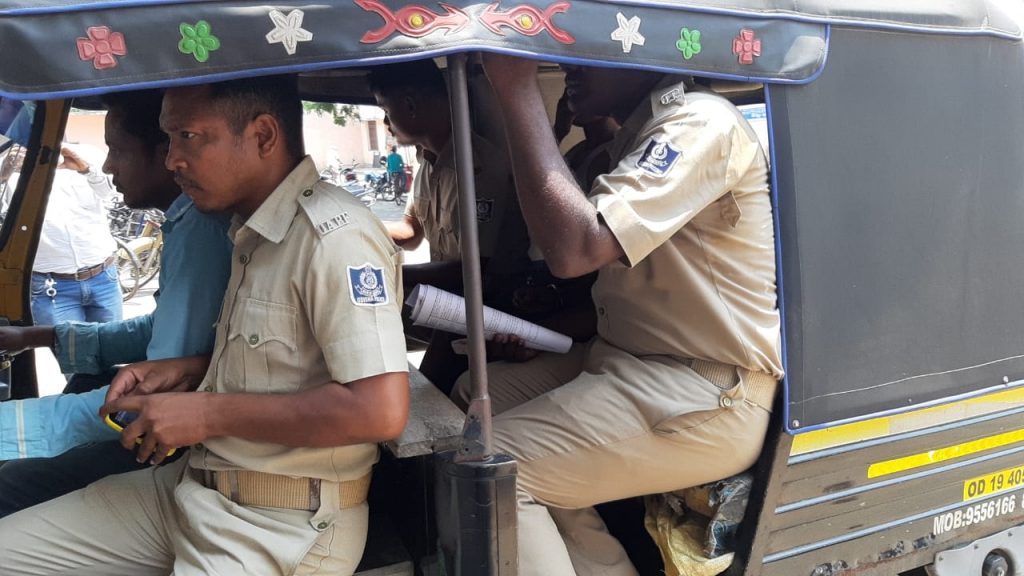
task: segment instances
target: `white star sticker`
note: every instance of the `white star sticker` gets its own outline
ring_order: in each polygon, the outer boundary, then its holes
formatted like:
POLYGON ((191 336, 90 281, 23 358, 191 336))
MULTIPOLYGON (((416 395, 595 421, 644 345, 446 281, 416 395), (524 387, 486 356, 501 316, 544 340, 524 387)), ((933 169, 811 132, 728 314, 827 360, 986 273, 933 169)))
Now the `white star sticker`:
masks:
POLYGON ((303 11, 297 9, 292 11, 286 16, 279 10, 270 11, 269 16, 276 27, 265 36, 268 43, 282 43, 289 55, 295 55, 298 41, 311 41, 314 35, 301 27, 304 16, 303 11))
POLYGON ((622 48, 624 53, 630 53, 633 45, 643 46, 645 42, 645 38, 639 32, 641 21, 639 17, 635 16, 628 19, 620 12, 616 16, 618 24, 618 28, 611 33, 611 39, 622 43, 622 48))

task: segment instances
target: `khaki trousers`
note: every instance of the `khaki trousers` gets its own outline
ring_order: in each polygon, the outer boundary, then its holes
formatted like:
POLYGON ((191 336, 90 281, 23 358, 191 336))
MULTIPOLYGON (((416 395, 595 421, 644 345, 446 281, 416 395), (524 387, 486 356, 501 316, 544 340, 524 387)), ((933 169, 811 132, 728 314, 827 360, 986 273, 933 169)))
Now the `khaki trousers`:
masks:
POLYGON ((52 574, 83 576, 125 576, 274 575, 353 575, 366 542, 367 504, 339 511, 336 502, 324 502, 318 512, 240 506, 191 479, 185 472, 188 457, 169 465, 105 478, 81 490, 0 519, 0 556, 4 576, 36 576, 52 574), (327 521, 323 531, 313 527, 327 521))
MULTIPOLYGON (((745 399, 743 381, 723 390, 701 377, 677 359, 659 356, 638 358, 597 339, 564 355, 544 354, 525 364, 492 363, 487 369, 494 410, 495 449, 513 455, 519 463, 518 490, 519 572, 521 576, 637 575, 620 544, 610 535, 592 505, 629 497, 672 491, 727 477, 750 467, 759 454, 767 428, 769 411, 745 399)), ((455 395, 468 399, 468 374, 459 380, 455 395)))

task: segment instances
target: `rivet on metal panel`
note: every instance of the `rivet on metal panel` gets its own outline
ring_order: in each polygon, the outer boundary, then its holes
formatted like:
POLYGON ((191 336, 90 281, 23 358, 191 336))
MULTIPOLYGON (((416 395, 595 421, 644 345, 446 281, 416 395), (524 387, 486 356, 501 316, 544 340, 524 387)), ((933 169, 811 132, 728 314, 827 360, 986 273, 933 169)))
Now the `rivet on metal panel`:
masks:
POLYGON ((1009 377, 1008 376, 1004 376, 1002 379, 1003 383, 1009 383, 1010 381, 1009 377))
POLYGON ((796 428, 800 427, 800 425, 801 425, 799 420, 794 419, 791 424, 791 427, 796 428))

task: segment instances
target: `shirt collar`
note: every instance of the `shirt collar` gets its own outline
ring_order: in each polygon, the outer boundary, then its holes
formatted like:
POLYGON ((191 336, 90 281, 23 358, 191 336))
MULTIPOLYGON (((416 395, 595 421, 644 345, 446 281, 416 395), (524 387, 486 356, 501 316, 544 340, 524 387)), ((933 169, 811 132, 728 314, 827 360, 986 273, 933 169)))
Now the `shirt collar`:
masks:
POLYGON ((164 218, 165 222, 174 222, 180 220, 187 210, 193 206, 192 200, 186 195, 182 193, 175 199, 164 213, 164 218))
POLYGON ((437 155, 435 160, 431 165, 432 169, 454 169, 454 153, 453 138, 448 140, 448 142, 437 155))
POLYGON ((278 243, 282 241, 289 228, 298 209, 298 198, 303 190, 312 188, 319 181, 319 174, 313 161, 309 156, 305 157, 274 190, 249 218, 243 222, 237 214, 233 221, 233 230, 243 226, 253 230, 271 242, 278 243))
POLYGON ((628 152, 625 148, 630 145, 643 126, 654 116, 655 111, 668 106, 679 105, 675 102, 683 102, 686 93, 684 80, 678 76, 667 75, 655 85, 647 99, 643 99, 623 123, 621 128, 611 142, 608 149, 613 161, 620 159, 628 152))

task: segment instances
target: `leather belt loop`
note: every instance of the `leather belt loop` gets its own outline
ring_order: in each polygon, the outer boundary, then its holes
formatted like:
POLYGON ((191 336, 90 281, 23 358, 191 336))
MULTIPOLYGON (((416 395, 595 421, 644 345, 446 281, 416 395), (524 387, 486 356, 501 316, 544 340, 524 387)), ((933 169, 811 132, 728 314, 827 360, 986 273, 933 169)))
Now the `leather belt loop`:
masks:
POLYGON ((238 471, 228 471, 222 474, 227 476, 230 495, 229 498, 234 502, 240 502, 240 492, 238 475, 238 471))
POLYGON ((744 398, 770 412, 773 407, 778 381, 774 376, 760 371, 753 371, 727 364, 705 360, 685 358, 682 362, 697 374, 710 382, 723 391, 722 406, 727 408, 732 406, 733 400, 740 400, 744 398), (737 393, 742 391, 742 397, 737 398, 727 393, 735 389, 737 393), (743 384, 742 389, 736 389, 739 383, 743 384), (726 397, 731 399, 726 403, 726 397))
POLYGON ((319 510, 321 503, 321 493, 322 481, 319 479, 310 479, 309 486, 309 496, 308 509, 311 511, 319 510))

